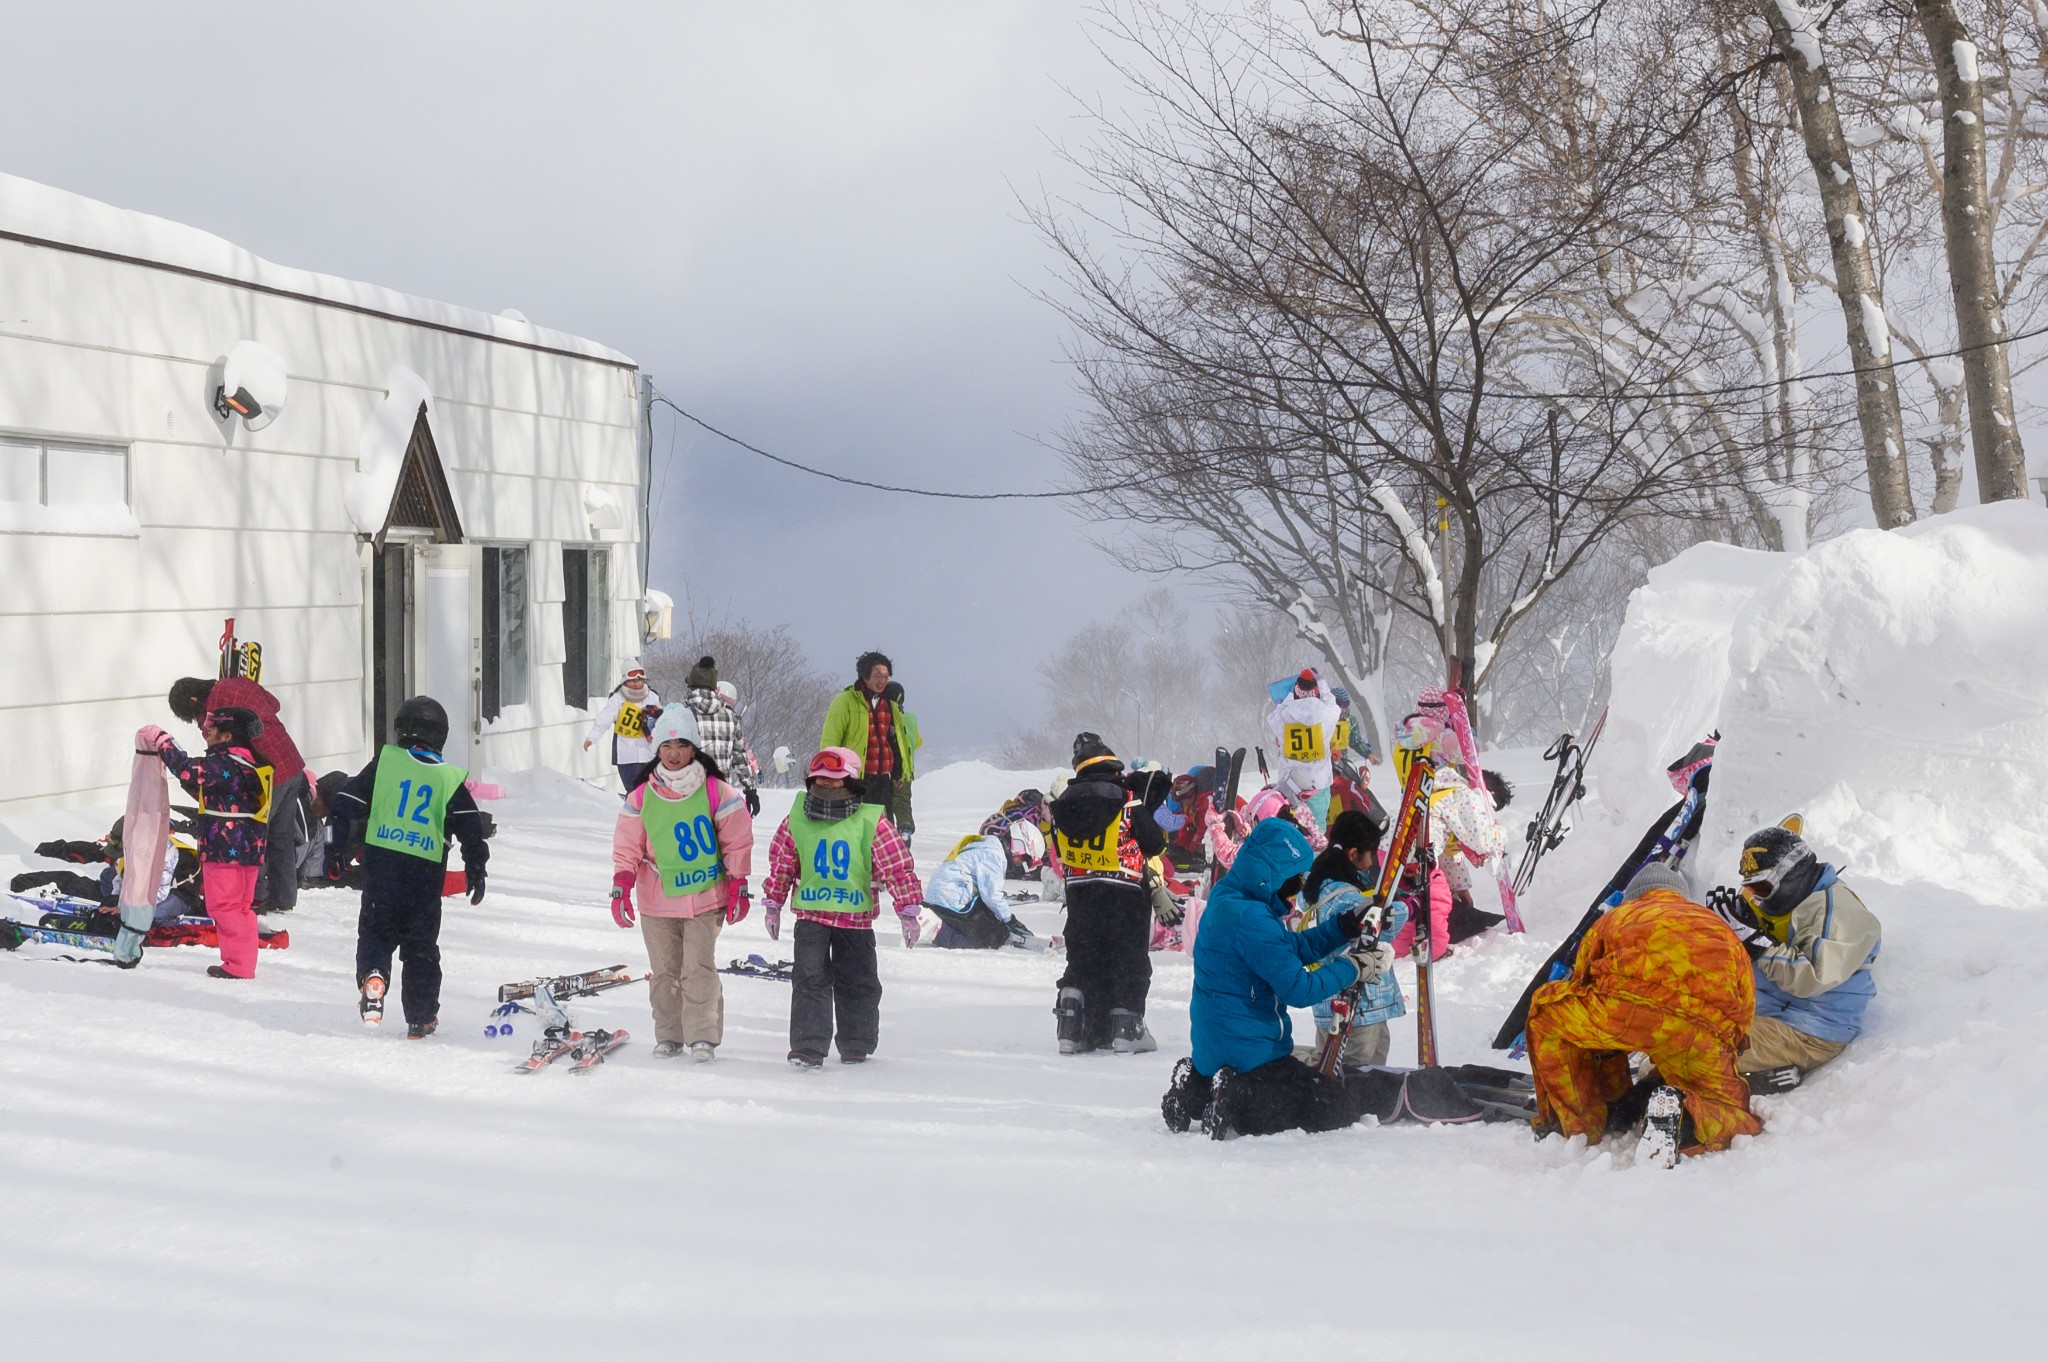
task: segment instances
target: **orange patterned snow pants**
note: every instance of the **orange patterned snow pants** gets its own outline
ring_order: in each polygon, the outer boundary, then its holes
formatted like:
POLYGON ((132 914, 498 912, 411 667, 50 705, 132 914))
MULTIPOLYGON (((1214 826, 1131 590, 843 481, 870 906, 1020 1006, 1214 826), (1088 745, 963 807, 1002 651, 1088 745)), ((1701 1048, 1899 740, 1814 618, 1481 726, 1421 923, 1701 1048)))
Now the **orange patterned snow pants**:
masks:
POLYGON ((1760 1133, 1763 1124, 1750 1112, 1748 1084, 1735 1070, 1735 1060, 1754 1013, 1754 982, 1749 960, 1719 917, 1672 890, 1659 889, 1619 906, 1596 923, 1583 941, 1572 978, 1540 987, 1532 1002, 1526 1030, 1538 1101, 1538 1124, 1555 1120, 1563 1133, 1598 1141, 1606 1124, 1607 1103, 1628 1090, 1627 1052, 1644 1051, 1665 1080, 1681 1092, 1702 1150, 1722 1150, 1738 1135, 1760 1133))

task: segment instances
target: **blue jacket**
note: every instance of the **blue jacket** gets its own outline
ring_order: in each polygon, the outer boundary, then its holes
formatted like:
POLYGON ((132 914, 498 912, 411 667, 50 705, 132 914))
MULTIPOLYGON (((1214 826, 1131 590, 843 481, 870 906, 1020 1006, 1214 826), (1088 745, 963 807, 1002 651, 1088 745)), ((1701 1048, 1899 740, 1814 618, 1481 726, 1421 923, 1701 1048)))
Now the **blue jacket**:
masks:
POLYGON ((1755 1016, 1774 1018, 1795 1030, 1838 1044, 1846 1044, 1860 1033, 1865 1012, 1876 991, 1870 966, 1877 960, 1881 944, 1881 925, 1849 887, 1840 883, 1834 866, 1825 864, 1811 892, 1788 914, 1782 943, 1776 943, 1755 961, 1755 1016))
POLYGON ((1234 864, 1210 895, 1200 919, 1193 955, 1195 979, 1191 1008, 1193 1065, 1206 1076, 1226 1065, 1245 1072, 1292 1053, 1292 1030, 1287 1008, 1312 1006, 1355 982, 1358 971, 1349 961, 1333 962, 1312 972, 1308 967, 1334 952, 1345 940, 1335 919, 1300 933, 1289 931, 1283 920, 1287 908, 1277 892, 1289 877, 1307 874, 1314 856, 1304 835, 1287 821, 1276 818, 1257 824, 1239 850, 1234 864))
POLYGON ((999 918, 1007 922, 1012 915, 1004 886, 1008 854, 1001 840, 992 834, 971 840, 937 869, 925 883, 923 901, 927 904, 965 913, 977 898, 999 918))
MULTIPOLYGON (((1378 980, 1363 987, 1353 1025, 1362 1026, 1388 1021, 1405 1015, 1405 1006, 1399 982, 1390 969, 1378 980)), ((1348 909, 1364 910, 1368 896, 1355 886, 1334 879, 1323 883, 1320 897, 1308 908, 1318 922, 1326 922, 1348 909)), ((1388 905, 1380 940, 1391 942, 1406 925, 1411 914, 1408 898, 1396 896, 1388 905)), ((1317 1004, 1314 1010, 1319 1029, 1328 1029, 1332 1014, 1328 1002, 1317 1004)))

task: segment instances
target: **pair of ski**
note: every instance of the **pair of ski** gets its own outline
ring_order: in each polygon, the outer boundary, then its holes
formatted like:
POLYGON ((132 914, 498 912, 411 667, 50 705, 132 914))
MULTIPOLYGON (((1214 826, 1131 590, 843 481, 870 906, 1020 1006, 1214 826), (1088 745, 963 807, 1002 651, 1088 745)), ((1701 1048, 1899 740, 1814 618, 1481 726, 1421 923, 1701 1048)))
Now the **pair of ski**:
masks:
POLYGON ((780 960, 771 962, 758 953, 751 953, 744 959, 735 958, 725 967, 719 969, 719 973, 745 977, 760 978, 788 982, 793 982, 794 961, 780 960))
MULTIPOLYGON (((1435 863, 1428 832, 1429 800, 1434 788, 1430 762, 1419 759, 1410 763, 1391 839, 1384 848, 1380 874, 1367 903, 1367 928, 1376 934, 1384 924, 1386 909, 1399 889, 1404 871, 1414 865, 1422 882, 1421 909, 1411 917, 1415 927, 1414 952, 1417 973, 1416 1004, 1419 1068, 1435 1068, 1438 1063, 1431 988, 1432 922, 1428 908, 1428 883, 1435 863)), ((1364 983, 1355 980, 1331 1000, 1333 1027, 1323 1038, 1314 1067, 1325 1076, 1338 1074, 1343 1046, 1356 1022, 1364 983)))
POLYGON ((1517 897, 1526 891, 1543 856, 1561 844, 1570 829, 1565 822, 1573 806, 1586 795, 1584 778, 1588 762, 1604 730, 1608 711, 1604 707, 1583 745, 1567 730, 1545 752, 1545 759, 1556 764, 1552 785, 1539 814, 1526 826, 1525 849, 1513 880, 1513 888, 1517 897))
POLYGON ((516 1074, 529 1074, 550 1066, 566 1057, 572 1059, 571 1072, 588 1073, 631 1038, 627 1030, 577 1030, 560 1004, 565 999, 589 996, 644 980, 649 976, 635 975, 627 965, 618 965, 572 975, 538 978, 499 986, 500 1012, 529 1000, 535 1005, 530 1009, 545 1018, 542 1038, 535 1042, 532 1053, 511 1070, 516 1074))

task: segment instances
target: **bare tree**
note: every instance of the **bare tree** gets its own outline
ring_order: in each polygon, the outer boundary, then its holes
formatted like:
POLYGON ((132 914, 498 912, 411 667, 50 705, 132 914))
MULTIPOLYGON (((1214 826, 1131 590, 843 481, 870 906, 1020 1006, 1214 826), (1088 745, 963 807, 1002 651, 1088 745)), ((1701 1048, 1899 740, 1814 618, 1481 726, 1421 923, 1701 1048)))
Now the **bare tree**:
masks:
POLYGON ((741 622, 699 620, 692 610, 690 636, 654 645, 643 659, 654 688, 669 704, 682 700, 689 671, 703 655, 714 658, 721 679, 731 681, 738 693, 744 733, 765 774, 773 776, 769 762, 776 748, 786 745, 801 761, 815 747, 825 712, 838 686, 812 664, 785 624, 769 629, 741 622))

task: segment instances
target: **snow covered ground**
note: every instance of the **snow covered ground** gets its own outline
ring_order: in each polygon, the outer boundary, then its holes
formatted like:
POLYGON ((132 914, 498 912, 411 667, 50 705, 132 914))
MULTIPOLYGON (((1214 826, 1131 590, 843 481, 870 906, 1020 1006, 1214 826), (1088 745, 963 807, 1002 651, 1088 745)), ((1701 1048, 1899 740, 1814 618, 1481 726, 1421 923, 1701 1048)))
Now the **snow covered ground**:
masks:
MULTIPOLYGON (((541 972, 645 960, 637 933, 616 930, 601 905, 615 798, 552 776, 508 777, 489 897, 481 908, 450 901, 442 1034, 422 1044, 357 1028, 351 982, 353 896, 314 890, 290 919, 292 949, 264 954, 252 984, 206 979, 210 951, 153 951, 138 972, 51 961, 35 946, 0 961, 0 989, 15 1041, 0 1052, 0 1277, 9 1283, 8 1352, 83 1358, 880 1357, 1300 1357, 1305 1349, 1401 1356, 1709 1355, 1736 1345, 1767 1356, 1961 1355, 2026 1337, 2044 1198, 2036 1144, 2048 1066, 2038 1045, 2048 944, 2040 916, 1988 910, 1927 886, 1870 886, 1888 930, 1884 987, 1871 1036, 1810 1087, 1765 1104, 1771 1129, 1746 1147, 1664 1173, 1506 1128, 1376 1129, 1217 1143, 1164 1131, 1156 1103, 1187 1036, 1188 961, 1155 955, 1156 1056, 1057 1058, 1050 1011, 1059 957, 905 949, 883 936, 883 1047, 871 1065, 800 1074, 785 1066, 787 985, 729 977, 727 1041, 714 1065, 656 1061, 636 1042, 592 1075, 506 1073, 522 1043, 483 1035, 496 984, 541 972)), ((1504 1007, 1632 835, 1618 824, 1582 828, 1548 864, 1529 900, 1532 934, 1463 948, 1441 967, 1445 1054, 1477 1060, 1504 1007)), ((964 764, 919 781, 920 850, 929 859, 1032 778, 964 764)), ((580 1019, 649 1033, 637 989, 582 1005, 580 1019)), ((90 834, 104 819, 58 813, 13 821, 0 838, 90 834)), ((752 920, 726 934, 720 954, 783 953, 752 920)), ((789 795, 771 793, 757 831, 765 843, 789 795)), ((1537 764, 1508 761, 1539 800, 1537 764)))

